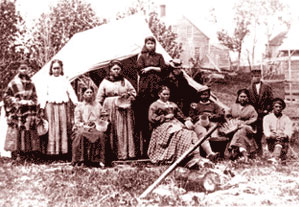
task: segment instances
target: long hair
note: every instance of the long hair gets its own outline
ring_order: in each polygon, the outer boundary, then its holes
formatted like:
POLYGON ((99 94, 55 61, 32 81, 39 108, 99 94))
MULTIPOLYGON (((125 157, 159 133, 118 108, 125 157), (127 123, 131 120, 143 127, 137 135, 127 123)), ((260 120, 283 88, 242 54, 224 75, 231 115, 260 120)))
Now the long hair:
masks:
POLYGON ((123 67, 122 63, 120 62, 122 61, 116 60, 111 60, 108 65, 107 77, 105 78, 113 82, 114 81, 118 81, 120 80, 122 85, 123 87, 125 83, 124 81, 124 77, 122 73, 123 67), (114 79, 116 78, 111 77, 110 72, 111 68, 116 65, 117 65, 121 68, 121 72, 118 78, 114 79))
POLYGON ((249 97, 250 97, 249 94, 249 90, 245 88, 243 89, 239 89, 237 92, 237 94, 236 103, 240 103, 239 100, 239 96, 241 93, 245 93, 247 96, 247 100, 248 98, 247 104, 251 104, 249 97))
POLYGON ((63 62, 62 61, 58 59, 54 59, 54 61, 53 59, 50 65, 49 75, 51 75, 49 76, 53 75, 53 69, 52 68, 54 63, 58 63, 59 64, 61 68, 61 73, 59 74, 63 76, 64 75, 63 68, 63 62))
POLYGON ((152 36, 148 36, 150 37, 146 37, 144 41, 144 45, 142 49, 141 53, 149 53, 154 54, 156 50, 156 39, 152 36), (152 50, 154 51, 149 51, 146 46, 146 44, 148 41, 152 41, 155 45, 154 49, 152 50))

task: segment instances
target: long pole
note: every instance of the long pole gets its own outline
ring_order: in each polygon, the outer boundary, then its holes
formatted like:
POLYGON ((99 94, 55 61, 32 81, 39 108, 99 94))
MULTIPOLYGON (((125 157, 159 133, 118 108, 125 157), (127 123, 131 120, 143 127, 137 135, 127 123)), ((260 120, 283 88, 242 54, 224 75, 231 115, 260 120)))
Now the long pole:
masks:
POLYGON ((184 159, 192 152, 198 147, 218 128, 218 123, 211 128, 209 130, 204 136, 203 138, 202 138, 197 142, 183 154, 165 171, 164 172, 157 180, 142 193, 139 197, 139 199, 140 199, 144 198, 154 190, 169 174, 178 166, 180 162, 184 159))

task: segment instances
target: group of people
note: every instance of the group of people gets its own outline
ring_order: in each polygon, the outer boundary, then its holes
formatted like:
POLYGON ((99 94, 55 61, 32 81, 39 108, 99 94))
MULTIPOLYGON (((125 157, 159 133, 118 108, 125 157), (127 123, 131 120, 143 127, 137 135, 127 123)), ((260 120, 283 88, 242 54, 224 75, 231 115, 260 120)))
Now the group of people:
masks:
MULTIPOLYGON (((9 83, 3 97, 8 126, 5 144, 5 149, 12 152, 12 158, 17 159, 30 158, 35 159, 39 156, 47 155, 53 157, 66 158, 70 157, 74 165, 91 165, 95 164, 103 167, 110 164, 114 160, 124 160, 148 157, 152 163, 163 164, 169 164, 173 162, 205 135, 210 128, 215 125, 220 126, 211 136, 227 136, 230 141, 227 146, 226 152, 232 160, 242 156, 246 162, 252 154, 262 155, 266 145, 272 151, 275 159, 284 159, 288 148, 288 142, 292 135, 292 125, 290 119, 281 112, 286 106, 282 99, 273 97, 271 88, 261 81, 261 71, 256 70, 252 72, 253 77, 251 86, 247 89, 238 90, 236 103, 232 105, 229 111, 225 111, 216 103, 210 100, 210 87, 204 86, 197 90, 189 86, 182 73, 180 60, 171 60, 170 65, 165 64, 163 56, 156 52, 156 41, 154 37, 147 37, 143 48, 136 62, 138 80, 137 89, 122 74, 123 66, 121 62, 117 60, 110 61, 107 75, 100 84, 98 89, 91 87, 82 88, 82 100, 78 101, 76 94, 69 81, 64 77, 63 64, 62 60, 53 60, 50 65, 48 81, 45 85, 45 94, 38 104, 36 90, 28 74, 29 70, 27 62, 20 62, 18 72, 14 79, 9 83), (48 132, 46 136, 37 132, 45 118, 48 123, 48 132), (76 106, 72 115, 71 105, 76 106), (224 125, 231 122, 231 126, 224 125), (266 138, 264 144, 262 137, 266 138)), ((219 156, 219 152, 214 152, 208 139, 202 143, 201 147, 192 152, 183 162, 185 166, 192 167, 201 165, 203 161, 200 150, 205 152, 207 160, 216 161, 219 156)))

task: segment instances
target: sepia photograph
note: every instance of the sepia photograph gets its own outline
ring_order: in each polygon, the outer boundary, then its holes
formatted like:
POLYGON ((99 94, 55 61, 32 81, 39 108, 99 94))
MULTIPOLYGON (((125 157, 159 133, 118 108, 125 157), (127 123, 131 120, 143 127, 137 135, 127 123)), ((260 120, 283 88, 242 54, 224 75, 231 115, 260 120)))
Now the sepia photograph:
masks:
POLYGON ((53 0, 0 0, 0 207, 64 207, 173 206, 236 207, 298 206, 299 196, 299 2, 294 0, 53 0))

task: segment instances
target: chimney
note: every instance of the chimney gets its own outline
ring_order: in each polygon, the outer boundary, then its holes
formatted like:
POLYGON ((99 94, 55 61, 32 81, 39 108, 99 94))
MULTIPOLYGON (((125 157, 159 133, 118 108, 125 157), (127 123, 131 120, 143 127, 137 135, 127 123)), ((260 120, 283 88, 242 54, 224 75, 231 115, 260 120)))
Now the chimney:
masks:
POLYGON ((166 15, 166 5, 165 4, 161 4, 160 7, 160 17, 165 17, 166 15))

